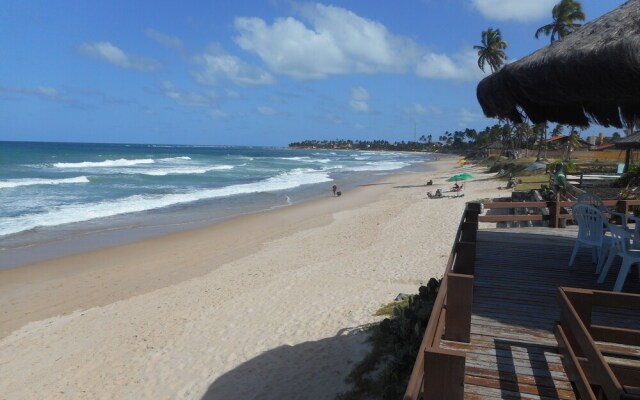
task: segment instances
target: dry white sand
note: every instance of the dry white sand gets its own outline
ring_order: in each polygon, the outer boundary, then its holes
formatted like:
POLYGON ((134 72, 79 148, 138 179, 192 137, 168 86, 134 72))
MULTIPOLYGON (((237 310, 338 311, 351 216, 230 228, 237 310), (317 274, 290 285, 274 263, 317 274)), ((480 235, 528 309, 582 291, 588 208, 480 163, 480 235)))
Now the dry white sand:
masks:
POLYGON ((456 165, 457 158, 446 158, 434 163, 437 172, 397 174, 371 185, 353 190, 336 199, 332 196, 283 209, 242 217, 209 227, 0 272, 0 399, 328 399, 347 389, 344 378, 368 349, 361 328, 379 319, 373 313, 401 293, 413 293, 431 277, 441 277, 465 202, 504 195, 486 173, 456 165), (465 182, 464 197, 427 200, 426 191, 452 187, 445 178, 468 169, 476 178, 465 182), (423 186, 432 177, 435 186, 423 186))

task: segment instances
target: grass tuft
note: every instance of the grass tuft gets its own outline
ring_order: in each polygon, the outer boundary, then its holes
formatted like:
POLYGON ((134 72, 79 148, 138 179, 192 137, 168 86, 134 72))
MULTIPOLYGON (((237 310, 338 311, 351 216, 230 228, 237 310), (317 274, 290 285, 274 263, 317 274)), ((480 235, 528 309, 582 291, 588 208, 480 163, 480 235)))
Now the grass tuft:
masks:
POLYGON ((410 296, 402 301, 391 303, 381 307, 375 315, 389 315, 389 317, 374 325, 369 328, 370 335, 368 341, 371 345, 371 350, 360 363, 356 364, 346 380, 353 387, 348 392, 338 395, 338 400, 350 400, 374 398, 383 399, 398 399, 403 395, 425 331, 441 281, 432 278, 427 285, 419 287, 419 294, 410 296))

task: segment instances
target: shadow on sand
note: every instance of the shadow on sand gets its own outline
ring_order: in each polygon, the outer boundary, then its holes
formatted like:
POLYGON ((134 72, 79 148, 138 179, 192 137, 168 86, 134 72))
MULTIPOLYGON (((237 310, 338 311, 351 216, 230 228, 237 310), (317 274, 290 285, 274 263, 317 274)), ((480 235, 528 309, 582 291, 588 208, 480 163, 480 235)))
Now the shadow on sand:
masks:
MULTIPOLYGON (((369 335, 361 327, 342 331, 333 337, 311 342, 306 342, 292 346, 284 345, 268 351, 252 359, 247 361, 221 376, 212 383, 203 397, 202 400, 243 399, 334 399, 336 395, 349 389, 345 379, 355 364, 361 360, 368 351, 369 347, 365 342, 369 335)), ((259 326, 256 330, 256 335, 265 334, 259 332, 259 326)))

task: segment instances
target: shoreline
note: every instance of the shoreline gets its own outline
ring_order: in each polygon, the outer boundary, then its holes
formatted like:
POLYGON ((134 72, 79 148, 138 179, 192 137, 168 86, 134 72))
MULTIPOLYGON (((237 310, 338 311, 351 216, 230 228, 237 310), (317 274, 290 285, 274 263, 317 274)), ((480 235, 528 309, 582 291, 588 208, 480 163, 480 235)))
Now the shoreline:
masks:
MULTIPOLYGON (((4 247, 0 247, 0 271, 47 261, 57 258, 129 244, 169 234, 193 230, 210 226, 245 215, 271 211, 296 205, 326 197, 326 184, 312 184, 294 193, 289 193, 285 190, 281 197, 287 201, 277 205, 265 199, 255 200, 251 203, 247 203, 245 194, 234 200, 227 198, 215 198, 208 202, 197 202, 187 207, 178 206, 149 210, 129 216, 125 214, 112 217, 117 222, 102 222, 100 218, 77 223, 63 224, 55 227, 43 226, 42 231, 18 233, 13 237, 5 239, 4 247), (235 202, 238 206, 229 208, 228 202, 235 202), (290 196, 295 199, 292 204, 290 196)), ((375 173, 363 174, 355 180, 351 179, 341 185, 342 190, 350 191, 393 175, 422 168, 428 169, 433 159, 421 163, 413 164, 401 171, 386 171, 375 173)))
MULTIPOLYGON (((65 238, 33 247, 38 250, 44 247, 44 259, 0 269, 0 305, 4 305, 6 315, 19 311, 16 306, 36 311, 20 313, 22 317, 7 318, 0 315, 0 339, 25 323, 56 315, 69 313, 77 309, 101 306, 206 274, 219 266, 258 251, 260 246, 268 241, 278 239, 299 229, 307 229, 328 224, 332 213, 359 207, 373 200, 372 195, 381 195, 380 190, 374 189, 378 182, 400 175, 422 172, 411 171, 388 174, 373 182, 351 188, 336 204, 320 204, 332 195, 314 197, 295 204, 236 215, 201 226, 189 223, 193 227, 162 233, 150 233, 137 240, 135 235, 123 240, 124 243, 108 244, 96 242, 98 235, 89 239, 89 250, 78 250, 85 240, 83 236, 73 239, 59 255, 55 254, 55 246, 65 242, 65 238), (177 254, 165 251, 171 248, 188 249, 192 259, 196 254, 205 261, 188 263, 188 268, 183 268, 171 258, 177 254), (40 293, 44 292, 55 298, 62 298, 67 286, 76 286, 76 296, 81 302, 59 301, 52 305, 40 293), (95 292, 96 285, 83 288, 82 284, 97 279, 105 279, 116 283, 95 292), (33 290, 24 288, 13 298, 9 288, 35 278, 33 290), (148 253, 156 253, 155 263, 146 262, 148 253), (130 264, 139 265, 135 275, 131 277, 130 264), (206 238, 213 238, 215 242, 202 242, 206 238), (217 255, 215 259, 207 257, 207 253, 217 255), (253 229, 254 224, 260 226, 259 231, 253 229), (366 196, 361 191, 367 191, 366 196)), ((116 230, 129 235, 127 228, 116 230)), ((424 166, 433 165, 434 161, 429 161, 424 166)))
POLYGON ((360 359, 367 347, 361 328, 379 319, 372 314, 401 292, 413 293, 432 276, 441 276, 465 201, 500 195, 494 181, 473 181, 465 185, 466 197, 434 200, 425 199, 427 190, 450 186, 446 178, 461 168, 453 155, 431 163, 435 171, 402 173, 385 176, 378 182, 352 190, 337 198, 322 198, 287 207, 238 217, 202 228, 165 235, 134 243, 0 271, 0 303, 3 309, 0 324, 0 374, 7 377, 0 385, 0 392, 15 398, 28 398, 39 392, 50 398, 116 397, 141 398, 228 398, 262 395, 266 398, 283 398, 295 386, 311 397, 326 398, 346 389, 344 380, 354 362, 360 359), (434 187, 423 186, 428 174, 434 179, 434 187), (292 366, 282 365, 283 356, 292 366))

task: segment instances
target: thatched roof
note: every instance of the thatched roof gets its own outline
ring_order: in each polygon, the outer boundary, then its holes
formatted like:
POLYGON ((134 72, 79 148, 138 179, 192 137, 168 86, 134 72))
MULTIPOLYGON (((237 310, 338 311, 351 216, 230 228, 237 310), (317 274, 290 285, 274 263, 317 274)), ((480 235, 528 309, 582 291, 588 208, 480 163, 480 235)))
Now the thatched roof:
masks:
MULTIPOLYGON (((564 135, 562 136, 553 136, 550 138, 546 139, 546 143, 551 144, 551 143, 560 144, 565 144, 571 139, 571 135, 564 135)), ((590 143, 578 137, 576 141, 579 146, 584 146, 588 147, 592 146, 590 143)))
POLYGON ((640 148, 640 132, 631 135, 626 137, 622 137, 614 142, 615 148, 622 149, 626 149, 630 148, 635 149, 640 148))
POLYGON ((535 123, 548 121, 585 127, 592 123, 620 128, 630 125, 640 114, 640 0, 630 0, 615 10, 586 24, 566 37, 515 62, 504 66, 501 70, 483 79, 478 85, 477 96, 485 115, 489 117, 508 118, 515 123, 522 122, 525 116, 535 123))

